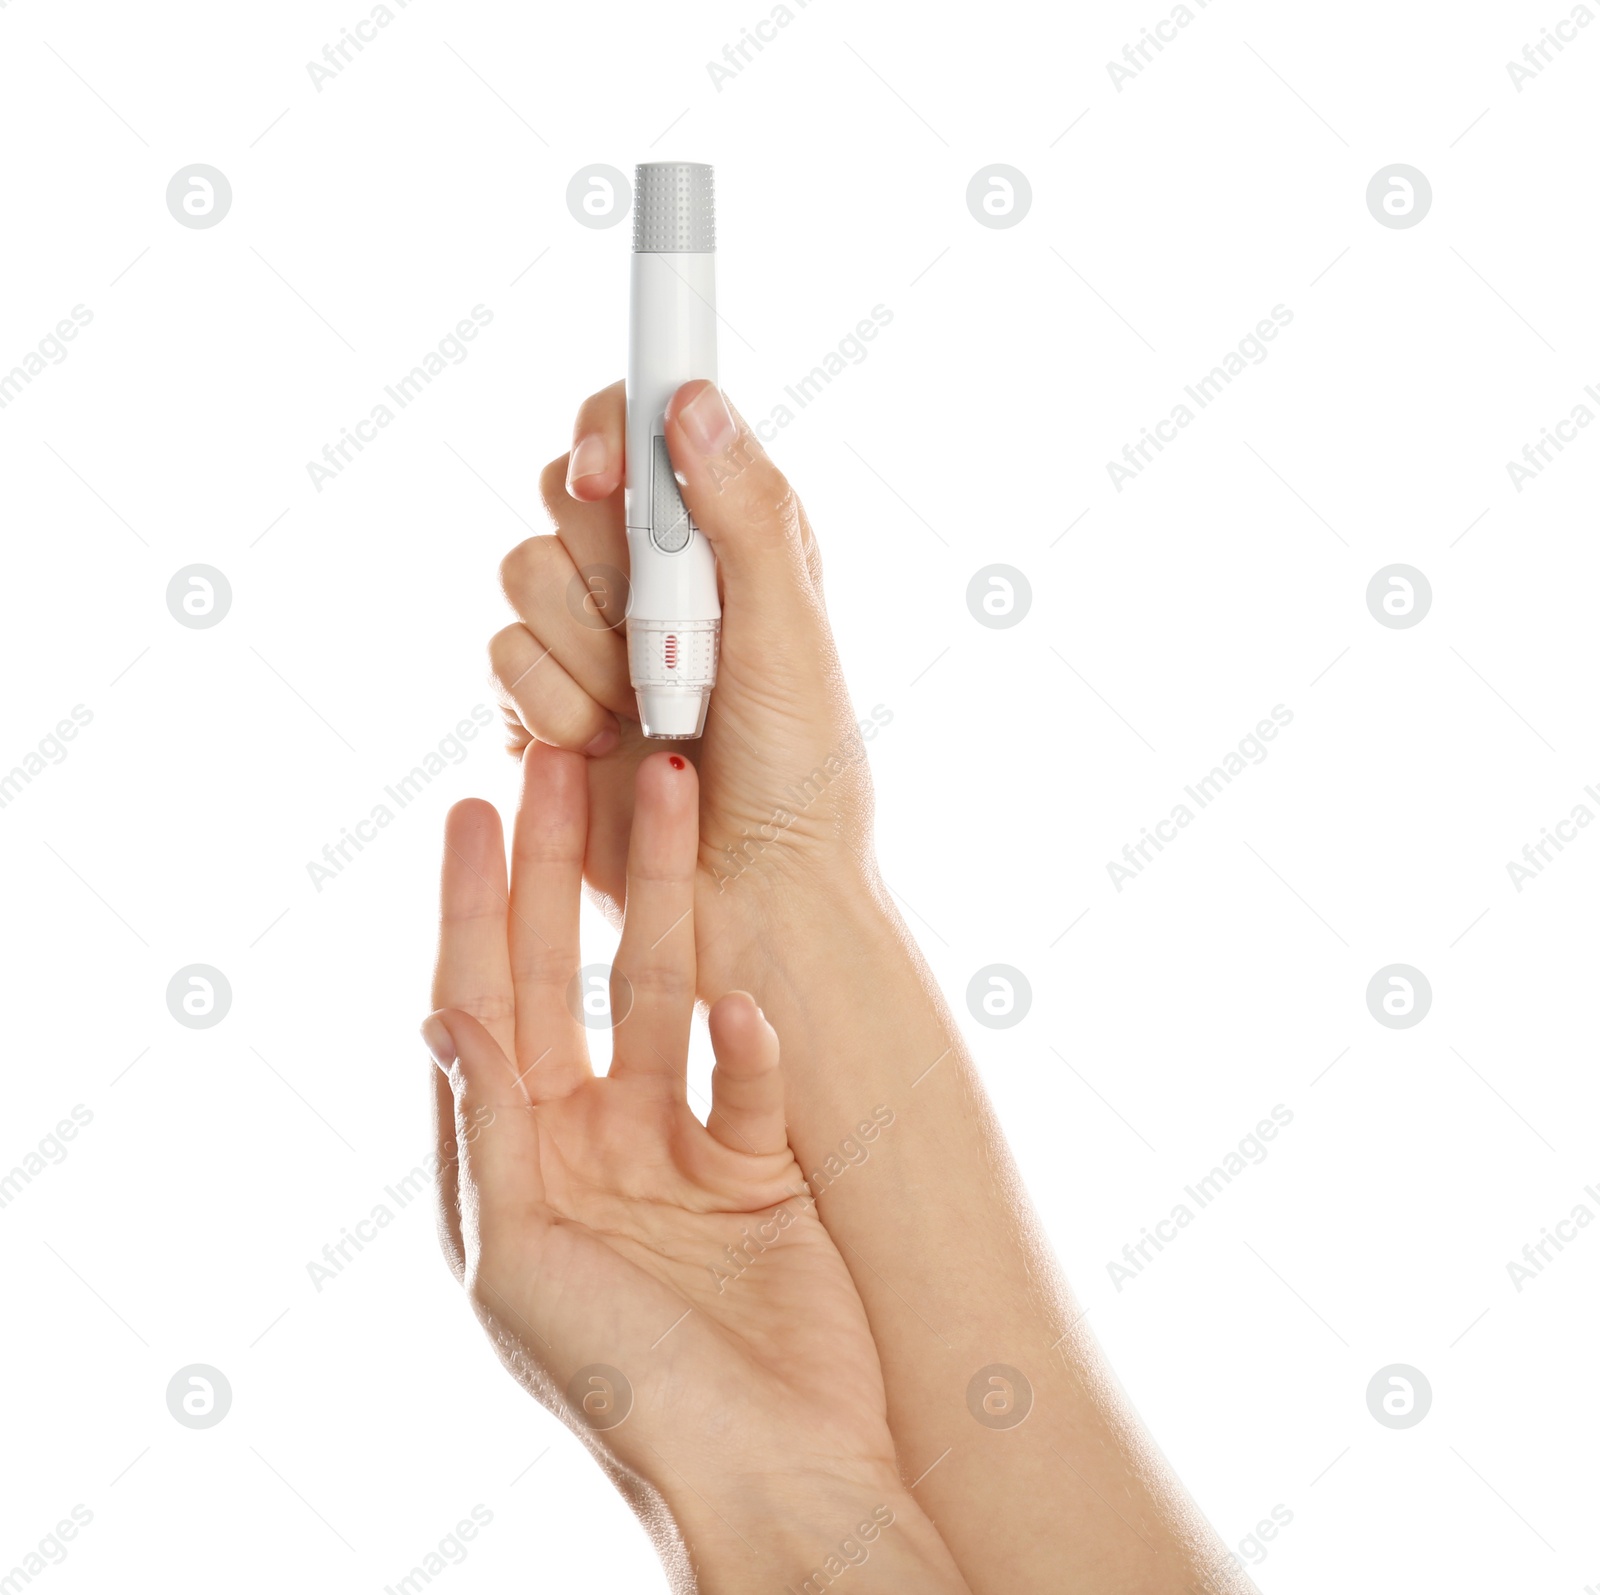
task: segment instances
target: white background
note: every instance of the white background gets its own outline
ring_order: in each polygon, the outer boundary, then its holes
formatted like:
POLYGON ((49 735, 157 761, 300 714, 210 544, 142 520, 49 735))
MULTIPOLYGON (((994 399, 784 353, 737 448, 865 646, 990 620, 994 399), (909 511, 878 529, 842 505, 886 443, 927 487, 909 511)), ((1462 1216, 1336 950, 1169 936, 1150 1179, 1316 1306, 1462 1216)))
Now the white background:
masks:
POLYGON ((306 1267, 430 1149, 423 1050, 440 816, 462 794, 512 800, 514 768, 488 734, 319 893, 306 868, 488 694, 483 643, 503 621, 496 562, 542 524, 537 471, 567 446, 576 401, 622 374, 629 229, 580 228, 564 199, 580 167, 683 157, 717 164, 723 382, 754 418, 881 304, 891 325, 774 443, 824 541, 830 606, 859 713, 893 712, 872 748, 884 869, 968 1031, 1036 1200, 1095 1329, 1158 1442, 1230 1545, 1280 1503, 1294 1514, 1255 1576, 1271 1595, 1359 1589, 1572 1592, 1600 1580, 1593 1459, 1597 1228, 1517 1292, 1505 1265, 1599 1185, 1592 997, 1600 834, 1587 830, 1519 894, 1505 866, 1600 781, 1593 708, 1596 429, 1518 493, 1505 465, 1600 383, 1594 287, 1593 120, 1600 27, 1590 26, 1519 92, 1505 67, 1566 4, 1291 7, 1217 0, 1120 91, 1105 68, 1165 5, 985 6, 969 15, 816 0, 719 90, 707 68, 765 5, 525 7, 415 0, 320 92, 305 65, 367 13, 356 3, 119 6, 12 0, 0 10, 0 372, 82 304, 94 320, 1 414, 0 770, 19 762, 79 703, 94 719, 0 814, 7 1004, 0 1174, 81 1103, 94 1121, 0 1213, 6 1387, 0 1417, 0 1573, 80 1502, 94 1514, 45 1588, 383 1589, 480 1503, 494 1514, 448 1590, 664 1588, 645 1537, 575 1441, 501 1373, 437 1254, 428 1203, 416 1202, 320 1294, 306 1267), (1267 756, 1119 893, 1106 867, 1278 703, 1294 716, 1267 756), (1278 1103, 1295 1116, 1261 1162, 1120 1292, 1106 1267, 1278 1103), (321 493, 305 467, 480 303, 494 320, 446 374, 321 493), (1269 352, 1120 493, 1105 467, 1279 304, 1294 315, 1269 352), (192 1432, 167 1414, 166 1382, 191 1362, 222 1369, 234 1393, 223 1424, 192 1432), (1390 962, 1425 971, 1434 1003, 1420 1026, 1387 1030, 1367 1012, 1367 980, 1390 962), (169 178, 196 161, 227 174, 233 208, 215 229, 180 227, 164 203, 169 178), (1382 627, 1364 602, 1370 576, 1397 561, 1426 572, 1433 608, 1414 629, 1382 627), (1003 1032, 966 1019, 966 982, 991 962, 1026 973, 1033 1009, 1003 1032), (1372 174, 1399 161, 1427 174, 1433 208, 1413 229, 1381 227, 1364 201, 1372 174), (1017 227, 980 227, 964 203, 972 174, 999 161, 1027 175, 1033 206, 1017 227), (188 963, 225 971, 233 1007, 212 1030, 174 1023, 165 986, 188 963), (1026 573, 1033 607, 1011 630, 974 622, 966 583, 996 561, 1026 573), (233 607, 212 630, 177 625, 164 593, 188 563, 224 571, 233 607), (1411 1430, 1373 1421, 1366 1383, 1393 1362, 1424 1371, 1434 1404, 1411 1430))

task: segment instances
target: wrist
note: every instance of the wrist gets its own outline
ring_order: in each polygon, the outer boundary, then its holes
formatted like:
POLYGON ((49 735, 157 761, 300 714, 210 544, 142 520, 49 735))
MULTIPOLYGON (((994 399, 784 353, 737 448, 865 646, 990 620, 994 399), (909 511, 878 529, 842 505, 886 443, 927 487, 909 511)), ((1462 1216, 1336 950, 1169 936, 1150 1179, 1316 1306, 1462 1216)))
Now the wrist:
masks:
POLYGON ((769 873, 758 881, 745 878, 722 882, 715 938, 699 951, 706 992, 716 994, 732 989, 748 989, 765 1007, 767 994, 809 985, 831 966, 855 965, 862 957, 906 960, 907 933, 871 860, 851 861, 769 873))
POLYGON ((780 1471, 768 1474, 744 1473, 717 1492, 691 1490, 675 1481, 663 1494, 673 1527, 671 1554, 682 1590, 699 1595, 815 1595, 826 1589, 837 1595, 901 1595, 912 1588, 926 1595, 963 1595, 967 1588, 937 1531, 894 1472, 879 1475, 809 1477, 780 1471), (848 1573, 848 1584, 834 1587, 848 1573))

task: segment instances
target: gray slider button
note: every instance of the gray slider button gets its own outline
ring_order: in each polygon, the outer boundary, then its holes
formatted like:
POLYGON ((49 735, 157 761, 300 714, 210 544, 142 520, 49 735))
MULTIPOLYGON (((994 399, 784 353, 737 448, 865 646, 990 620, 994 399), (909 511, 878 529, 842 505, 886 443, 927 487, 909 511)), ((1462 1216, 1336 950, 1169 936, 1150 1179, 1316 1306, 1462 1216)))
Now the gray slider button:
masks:
POLYGON ((650 523, 651 540, 660 551, 671 554, 680 551, 688 544, 693 527, 678 488, 664 435, 656 434, 652 440, 650 523))

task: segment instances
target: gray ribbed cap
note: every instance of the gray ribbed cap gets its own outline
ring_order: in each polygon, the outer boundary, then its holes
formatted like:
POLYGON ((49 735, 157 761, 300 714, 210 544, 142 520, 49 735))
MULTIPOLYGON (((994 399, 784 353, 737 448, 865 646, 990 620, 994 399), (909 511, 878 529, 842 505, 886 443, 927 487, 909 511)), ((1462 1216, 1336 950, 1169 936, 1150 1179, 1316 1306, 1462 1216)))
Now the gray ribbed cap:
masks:
POLYGON ((707 164, 683 162, 639 163, 635 172, 633 252, 661 253, 714 252, 715 246, 713 168, 707 164))

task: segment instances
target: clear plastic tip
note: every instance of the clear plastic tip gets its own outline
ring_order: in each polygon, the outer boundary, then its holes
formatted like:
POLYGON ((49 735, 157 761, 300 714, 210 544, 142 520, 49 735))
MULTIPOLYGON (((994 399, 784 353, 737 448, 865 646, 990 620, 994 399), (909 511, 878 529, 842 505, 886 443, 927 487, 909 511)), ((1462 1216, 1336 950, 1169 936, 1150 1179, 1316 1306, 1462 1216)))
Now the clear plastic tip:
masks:
POLYGON ((636 697, 643 733, 648 739, 687 740, 699 738, 703 733, 712 691, 709 687, 668 687, 636 688, 636 697))

